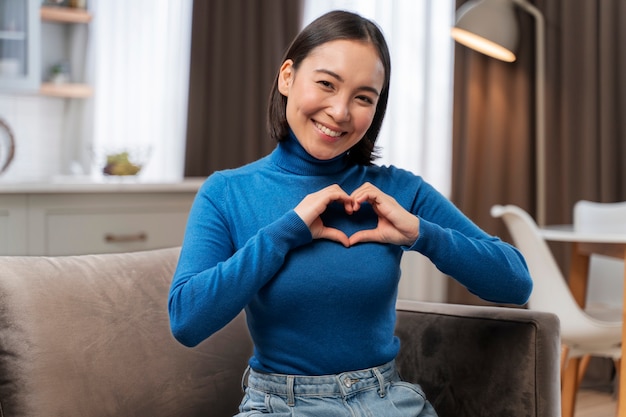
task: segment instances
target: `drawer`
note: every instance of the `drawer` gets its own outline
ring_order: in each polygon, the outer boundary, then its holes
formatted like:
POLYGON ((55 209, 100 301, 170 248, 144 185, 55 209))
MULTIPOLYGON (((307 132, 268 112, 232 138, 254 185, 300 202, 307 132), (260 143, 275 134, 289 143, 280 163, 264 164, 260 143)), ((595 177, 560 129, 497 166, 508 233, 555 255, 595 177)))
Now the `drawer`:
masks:
POLYGON ((26 253, 27 239, 26 204, 26 199, 22 196, 6 196, 2 195, 0 198, 0 255, 22 255, 26 253))
POLYGON ((156 193, 128 194, 112 193, 110 194, 62 194, 42 196, 33 196, 29 197, 28 242, 28 254, 33 255, 69 255, 140 251, 181 245, 190 208, 194 197, 193 193, 172 194, 156 193))
POLYGON ((9 246, 11 241, 9 231, 9 215, 8 211, 0 209, 0 255, 5 255, 9 254, 9 246))
POLYGON ((107 213, 95 211, 91 212, 83 212, 77 213, 48 213, 45 220, 44 255, 60 255, 123 252, 154 249, 181 245, 184 233, 188 213, 184 211, 161 212, 127 212, 107 213))

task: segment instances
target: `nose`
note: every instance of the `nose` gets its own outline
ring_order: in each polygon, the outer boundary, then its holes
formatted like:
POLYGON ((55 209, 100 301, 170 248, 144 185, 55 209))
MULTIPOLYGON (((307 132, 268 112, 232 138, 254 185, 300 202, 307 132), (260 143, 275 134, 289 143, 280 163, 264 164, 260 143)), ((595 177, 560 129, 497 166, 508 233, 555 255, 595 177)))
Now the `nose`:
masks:
POLYGON ((344 122, 350 120, 350 106, 349 99, 345 98, 340 95, 337 95, 331 99, 327 111, 330 116, 337 122, 344 122))

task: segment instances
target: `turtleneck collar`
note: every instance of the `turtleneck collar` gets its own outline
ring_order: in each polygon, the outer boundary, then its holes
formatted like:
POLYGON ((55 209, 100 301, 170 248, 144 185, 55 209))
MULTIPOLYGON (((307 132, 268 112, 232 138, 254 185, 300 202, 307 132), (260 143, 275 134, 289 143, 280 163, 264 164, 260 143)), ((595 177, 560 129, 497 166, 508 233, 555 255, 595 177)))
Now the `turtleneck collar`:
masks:
POLYGON ((278 146, 272 154, 271 157, 272 162, 281 168, 289 172, 300 175, 318 176, 335 174, 343 170, 350 164, 344 153, 330 160, 320 160, 310 155, 302 146, 291 130, 288 139, 279 143, 278 146))

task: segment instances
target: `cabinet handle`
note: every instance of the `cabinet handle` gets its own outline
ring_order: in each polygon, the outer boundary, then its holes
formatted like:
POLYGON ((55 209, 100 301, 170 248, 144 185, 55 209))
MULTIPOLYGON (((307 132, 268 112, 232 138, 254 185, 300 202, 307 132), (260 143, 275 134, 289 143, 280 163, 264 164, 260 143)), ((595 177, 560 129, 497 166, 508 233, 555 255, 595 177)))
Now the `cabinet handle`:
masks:
POLYGON ((120 243, 141 242, 145 242, 147 239, 147 234, 143 232, 141 232, 134 234, 115 234, 109 233, 105 234, 104 239, 106 243, 120 243))

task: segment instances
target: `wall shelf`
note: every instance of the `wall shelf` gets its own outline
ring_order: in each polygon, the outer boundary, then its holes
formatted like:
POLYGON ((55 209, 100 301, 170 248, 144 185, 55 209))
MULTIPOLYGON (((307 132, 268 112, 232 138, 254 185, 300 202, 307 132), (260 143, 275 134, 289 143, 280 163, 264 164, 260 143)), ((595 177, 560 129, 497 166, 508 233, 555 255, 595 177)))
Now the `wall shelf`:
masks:
MULTIPOLYGON (((51 23, 72 24, 87 24, 91 22, 92 16, 87 10, 79 8, 55 6, 42 6, 40 9, 40 17, 42 21, 51 23)), ((40 86, 39 93, 46 96, 66 98, 87 98, 93 96, 93 90, 91 86, 81 83, 61 83, 43 82, 40 86)))
POLYGON ((60 84, 50 83, 42 83, 40 89, 40 94, 53 97, 72 98, 87 98, 92 96, 93 90, 90 86, 85 84, 67 83, 60 84))
POLYGON ((68 23, 89 23, 92 18, 91 14, 85 10, 81 9, 66 7, 58 7, 42 6, 40 10, 41 19, 45 21, 68 23))

